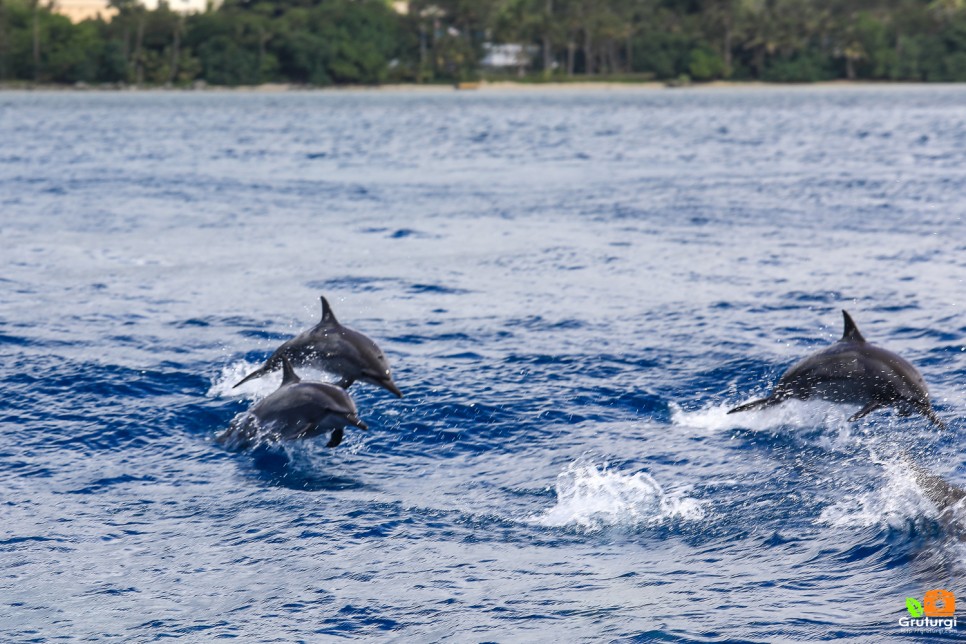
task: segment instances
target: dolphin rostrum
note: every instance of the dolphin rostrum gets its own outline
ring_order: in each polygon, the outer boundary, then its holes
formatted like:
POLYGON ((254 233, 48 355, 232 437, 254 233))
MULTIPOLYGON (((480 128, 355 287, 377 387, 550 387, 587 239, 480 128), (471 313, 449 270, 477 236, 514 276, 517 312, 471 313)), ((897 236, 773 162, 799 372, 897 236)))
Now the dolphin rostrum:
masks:
POLYGON ((344 389, 331 384, 316 382, 302 382, 286 356, 282 356, 283 376, 282 383, 278 389, 254 405, 248 412, 238 419, 219 437, 220 442, 233 438, 246 445, 261 433, 279 440, 296 440, 313 438, 328 430, 332 430, 327 447, 336 447, 342 442, 345 425, 352 425, 365 430, 369 427, 358 417, 355 405, 344 389))
POLYGON ((907 361, 895 354, 866 342, 848 313, 843 310, 844 322, 844 335, 838 342, 801 360, 784 373, 768 397, 743 404, 730 410, 728 414, 773 406, 789 399, 807 400, 814 398, 835 402, 862 405, 861 409, 850 417, 848 421, 855 421, 880 408, 895 407, 902 416, 918 412, 942 429, 947 427, 932 409, 926 384, 917 370, 907 361))
POLYGON ((339 323, 326 299, 321 296, 322 314, 321 320, 317 325, 282 344, 263 365, 236 384, 233 388, 278 369, 282 364, 282 358, 286 357, 296 366, 316 368, 339 376, 338 387, 347 388, 357 380, 374 384, 387 390, 401 398, 402 393, 393 381, 389 364, 380 348, 368 337, 339 323))

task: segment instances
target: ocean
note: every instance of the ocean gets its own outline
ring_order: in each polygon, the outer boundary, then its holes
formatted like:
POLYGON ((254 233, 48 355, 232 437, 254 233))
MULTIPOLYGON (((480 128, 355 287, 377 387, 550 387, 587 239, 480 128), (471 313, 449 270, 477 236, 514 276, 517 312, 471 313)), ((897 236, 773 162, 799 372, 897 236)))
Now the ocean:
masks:
MULTIPOLYGON (((925 497, 899 453, 956 485, 966 486, 962 413, 966 404, 966 88, 955 86, 867 86, 673 90, 209 92, 1 92, 0 99, 0 638, 3 642, 213 640, 284 642, 352 639, 412 641, 915 641, 927 635, 900 624, 908 599, 938 588, 965 595, 966 549, 956 523, 925 497), (363 383, 349 388, 369 431, 348 427, 343 445, 328 450, 320 440, 230 450, 213 439, 236 417, 279 385, 279 373, 232 390, 282 342, 318 322, 323 294, 342 323, 373 337, 388 357, 404 399, 363 383), (916 364, 949 431, 885 410, 848 423, 855 406, 793 401, 767 411, 727 415, 728 408, 766 394, 786 367, 842 336, 842 309, 849 310, 865 337, 916 364)), ((965 625, 928 634, 961 640, 965 625)))

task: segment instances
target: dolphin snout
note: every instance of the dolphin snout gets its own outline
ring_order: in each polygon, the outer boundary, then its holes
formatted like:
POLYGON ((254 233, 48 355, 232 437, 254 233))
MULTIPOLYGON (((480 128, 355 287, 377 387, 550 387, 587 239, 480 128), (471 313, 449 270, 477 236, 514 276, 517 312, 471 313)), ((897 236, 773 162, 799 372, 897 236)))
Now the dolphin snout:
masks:
POLYGON ((389 380, 379 381, 376 383, 380 386, 389 391, 399 398, 403 398, 403 394, 399 388, 395 384, 390 378, 389 380))
POLYGON ((376 385, 387 390, 399 398, 403 397, 401 390, 397 387, 388 371, 385 373, 374 373, 370 371, 364 371, 361 378, 363 380, 376 385))

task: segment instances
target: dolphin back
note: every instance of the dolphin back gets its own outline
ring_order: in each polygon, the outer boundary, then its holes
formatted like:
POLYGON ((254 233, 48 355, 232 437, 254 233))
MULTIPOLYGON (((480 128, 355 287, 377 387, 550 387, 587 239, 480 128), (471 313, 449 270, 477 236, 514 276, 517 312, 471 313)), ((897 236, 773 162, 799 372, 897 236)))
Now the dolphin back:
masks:
POLYGON ((313 410, 344 415, 356 412, 355 404, 348 397, 340 388, 322 383, 308 382, 300 382, 281 387, 258 403, 252 408, 252 412, 265 422, 276 420, 290 414, 309 412, 313 410))

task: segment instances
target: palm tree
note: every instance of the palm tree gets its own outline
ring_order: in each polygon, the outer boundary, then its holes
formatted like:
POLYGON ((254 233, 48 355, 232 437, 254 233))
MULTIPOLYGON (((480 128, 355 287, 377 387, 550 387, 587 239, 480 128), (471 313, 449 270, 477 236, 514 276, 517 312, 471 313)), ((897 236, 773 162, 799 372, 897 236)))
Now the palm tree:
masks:
POLYGON ((40 11, 40 4, 39 0, 32 0, 32 42, 33 64, 33 69, 34 83, 39 82, 40 78, 41 59, 39 15, 40 11))
POLYGON ((6 80, 6 66, 7 44, 7 29, 6 4, 4 0, 0 0, 0 81, 6 80))

